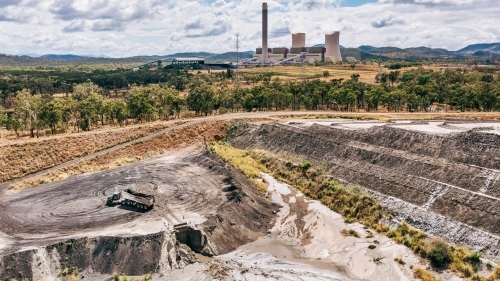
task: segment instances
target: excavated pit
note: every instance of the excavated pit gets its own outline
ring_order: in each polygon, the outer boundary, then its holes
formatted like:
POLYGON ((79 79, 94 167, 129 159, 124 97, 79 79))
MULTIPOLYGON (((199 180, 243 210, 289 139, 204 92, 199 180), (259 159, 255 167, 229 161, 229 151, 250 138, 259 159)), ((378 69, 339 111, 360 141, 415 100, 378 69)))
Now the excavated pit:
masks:
MULTIPOLYGON (((440 236, 458 244, 464 243, 474 249, 483 251, 485 256, 496 259, 500 257, 500 144, 500 135, 494 133, 480 132, 476 130, 455 132, 451 134, 434 134, 390 126, 365 126, 369 129, 336 128, 344 125, 327 126, 315 124, 302 127, 300 123, 288 122, 291 124, 268 124, 254 125, 231 141, 234 146, 243 149, 261 149, 278 156, 286 161, 310 161, 314 164, 324 166, 328 174, 338 179, 363 186, 370 193, 395 212, 395 222, 405 220, 432 235, 440 236)), ((441 128, 440 124, 430 124, 432 129, 441 128)), ((424 125, 404 125, 409 126, 426 126, 424 125)))
POLYGON ((80 278, 85 277, 89 280, 107 280, 114 273, 123 273, 130 276, 139 276, 150 273, 162 273, 168 270, 182 268, 196 261, 195 252, 209 256, 225 254, 264 235, 266 230, 265 226, 272 224, 278 207, 258 194, 254 185, 237 171, 206 149, 192 147, 163 157, 141 162, 111 171, 98 172, 72 177, 65 180, 18 191, 9 190, 3 191, 0 197, 0 280, 19 279, 38 280, 43 277, 56 280, 66 273, 78 270, 80 278), (139 191, 156 195, 156 203, 152 210, 145 212, 121 206, 110 207, 105 205, 107 196, 118 190, 135 188, 139 191), (186 241, 179 241, 173 226, 182 223, 190 225, 186 241))

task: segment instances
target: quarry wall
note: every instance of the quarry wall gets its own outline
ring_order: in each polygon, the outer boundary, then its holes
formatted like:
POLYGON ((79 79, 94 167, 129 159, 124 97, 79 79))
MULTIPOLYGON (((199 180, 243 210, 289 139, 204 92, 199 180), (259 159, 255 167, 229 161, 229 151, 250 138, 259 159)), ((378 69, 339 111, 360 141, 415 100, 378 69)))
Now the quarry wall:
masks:
POLYGON ((246 149, 262 149, 290 161, 310 161, 316 165, 323 165, 329 175, 347 182, 361 185, 394 211, 396 220, 405 220, 433 235, 442 236, 457 244, 464 243, 476 250, 482 250, 486 256, 499 257, 500 236, 500 170, 500 136, 472 131, 450 135, 435 135, 384 126, 363 130, 348 130, 318 125, 307 127, 298 127, 281 124, 263 124, 252 127, 231 142, 235 147, 246 149))

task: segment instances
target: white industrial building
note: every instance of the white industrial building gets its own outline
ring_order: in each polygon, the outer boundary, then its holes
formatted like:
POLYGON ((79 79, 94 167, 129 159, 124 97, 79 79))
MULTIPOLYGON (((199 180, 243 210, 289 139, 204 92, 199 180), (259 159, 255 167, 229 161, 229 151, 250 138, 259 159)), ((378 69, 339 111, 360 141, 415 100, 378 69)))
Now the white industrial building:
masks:
POLYGON ((252 65, 258 64, 269 65, 303 63, 324 62, 339 62, 343 60, 340 51, 340 32, 336 31, 331 34, 325 34, 325 47, 306 47, 306 33, 296 33, 292 34, 292 45, 290 49, 281 47, 282 48, 269 48, 268 43, 268 3, 262 3, 262 47, 256 49, 256 52, 252 59, 242 60, 239 64, 252 65))

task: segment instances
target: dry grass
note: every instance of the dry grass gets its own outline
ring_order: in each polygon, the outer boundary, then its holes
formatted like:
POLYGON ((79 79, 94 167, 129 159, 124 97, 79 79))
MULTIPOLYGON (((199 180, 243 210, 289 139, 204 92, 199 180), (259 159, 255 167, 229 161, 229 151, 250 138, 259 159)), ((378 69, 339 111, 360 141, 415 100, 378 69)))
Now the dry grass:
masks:
POLYGON ((500 281, 500 263, 493 271, 488 280, 489 281, 500 281))
POLYGON ((111 152, 89 160, 36 177, 17 183, 9 188, 19 190, 27 187, 60 180, 70 176, 94 171, 107 170, 129 164, 140 160, 152 158, 163 154, 168 150, 198 142, 211 142, 220 139, 225 135, 230 122, 228 121, 212 121, 192 125, 184 128, 174 130, 168 134, 161 135, 152 139, 135 144, 116 151, 111 152))
POLYGON ((346 229, 342 229, 340 233, 345 237, 346 237, 350 236, 358 238, 361 236, 354 230, 350 229, 351 230, 346 229))
MULTIPOLYGON (((366 82, 374 82, 375 76, 382 70, 377 64, 369 64, 365 65, 357 64, 353 70, 350 64, 343 64, 341 65, 304 66, 305 74, 305 79, 319 79, 328 81, 332 79, 342 79, 346 80, 350 79, 352 74, 360 74, 360 80, 366 82), (331 75, 328 77, 324 77, 322 73, 327 70, 331 75)), ((296 80, 302 78, 302 66, 286 65, 280 65, 280 66, 249 68, 241 70, 242 74, 256 74, 272 72, 274 78, 278 77, 283 80, 296 80)))
POLYGON ((64 163, 79 157, 83 156, 141 137, 168 127, 173 124, 164 124, 147 125, 130 128, 126 128, 104 131, 91 132, 75 135, 71 135, 23 142, 0 146, 0 182, 21 177, 26 175, 64 163))
POLYGON ((433 274, 426 270, 421 268, 416 268, 413 273, 415 278, 418 278, 422 280, 420 281, 443 281, 440 279, 435 277, 433 274))
POLYGON ((247 151, 243 150, 236 149, 230 146, 218 144, 211 146, 211 150, 215 153, 225 161, 229 163, 253 181, 261 192, 266 192, 267 187, 264 181, 261 176, 261 172, 269 173, 269 172, 264 165, 257 162, 247 151))

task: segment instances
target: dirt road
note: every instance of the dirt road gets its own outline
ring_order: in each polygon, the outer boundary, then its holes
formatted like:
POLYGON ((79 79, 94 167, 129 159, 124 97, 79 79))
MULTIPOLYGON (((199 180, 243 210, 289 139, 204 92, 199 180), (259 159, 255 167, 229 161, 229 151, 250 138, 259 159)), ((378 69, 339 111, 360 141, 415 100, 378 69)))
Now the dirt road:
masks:
POLYGON ((260 112, 238 113, 214 116, 187 120, 184 124, 172 126, 163 130, 125 143, 120 144, 98 152, 81 157, 75 159, 60 165, 28 175, 24 177, 0 183, 0 197, 4 190, 16 183, 33 178, 40 175, 46 174, 59 169, 68 167, 75 164, 115 151, 122 149, 131 145, 139 143, 173 131, 174 130, 185 128, 192 125, 208 121, 242 119, 281 118, 285 116, 319 115, 330 116, 359 116, 369 118, 396 119, 402 119, 409 118, 413 119, 424 118, 439 118, 443 117, 454 118, 486 118, 490 119, 495 118, 500 119, 500 113, 490 113, 486 112, 470 113, 380 113, 339 112, 327 111, 284 111, 282 112, 260 112))

